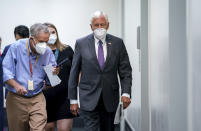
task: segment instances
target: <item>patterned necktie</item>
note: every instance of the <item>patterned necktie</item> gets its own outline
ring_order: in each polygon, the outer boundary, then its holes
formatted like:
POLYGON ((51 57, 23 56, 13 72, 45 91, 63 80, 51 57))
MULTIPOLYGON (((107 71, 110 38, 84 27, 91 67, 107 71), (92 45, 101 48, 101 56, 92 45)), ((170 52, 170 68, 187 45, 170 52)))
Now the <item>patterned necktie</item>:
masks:
POLYGON ((98 60, 101 70, 103 70, 104 64, 104 53, 102 44, 103 44, 101 40, 99 40, 98 44, 99 42, 98 51, 98 60))

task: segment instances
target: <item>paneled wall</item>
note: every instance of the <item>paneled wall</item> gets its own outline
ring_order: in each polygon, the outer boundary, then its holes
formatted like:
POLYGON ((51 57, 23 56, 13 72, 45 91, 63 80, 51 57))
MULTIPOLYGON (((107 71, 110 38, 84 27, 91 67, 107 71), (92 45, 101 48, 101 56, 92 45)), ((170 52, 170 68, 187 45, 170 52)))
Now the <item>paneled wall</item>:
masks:
POLYGON ((201 117, 201 103, 200 105, 201 96, 201 48, 201 7, 200 9, 201 1, 199 0, 187 0, 187 28, 188 52, 188 82, 189 87, 188 92, 189 103, 188 108, 188 114, 189 112, 188 119, 189 131, 200 131, 201 129, 200 119, 201 117))
POLYGON ((140 55, 140 51, 141 50, 137 49, 137 27, 140 26, 140 0, 123 0, 124 17, 123 21, 124 25, 123 24, 124 30, 124 35, 123 33, 125 43, 126 45, 129 56, 133 71, 132 74, 133 78, 132 93, 132 102, 129 108, 125 111, 125 116, 128 123, 129 121, 130 126, 137 131, 141 131, 141 82, 140 55))
POLYGON ((148 36, 149 66, 149 89, 150 97, 149 95, 150 109, 150 116, 151 116, 150 120, 151 130, 154 131, 168 131, 168 101, 169 95, 168 91, 169 85, 169 20, 169 13, 168 4, 169 0, 150 0, 149 7, 149 23, 148 32, 149 38, 148 36))
MULTIPOLYGON (((201 0, 141 0, 141 9, 140 13, 141 23, 141 78, 141 85, 137 85, 134 84, 134 100, 137 99, 137 102, 132 105, 130 109, 134 109, 133 111, 127 110, 127 115, 128 121, 131 115, 133 115, 133 122, 131 122, 132 126, 138 131, 140 129, 138 124, 140 123, 141 127, 141 131, 197 131, 201 130, 200 120, 201 114, 200 98, 201 86, 201 63, 200 59, 201 55, 201 15, 200 10, 201 0), (140 105, 141 117, 135 114, 140 112, 136 108, 140 105), (138 89, 141 86, 141 96, 139 94, 138 89), (138 103, 139 97, 141 97, 141 105, 138 103)), ((135 32, 135 27, 138 20, 136 14, 138 14, 137 0, 131 1, 127 0, 125 6, 125 24, 124 22, 125 30, 125 40, 129 43, 136 40, 135 36, 131 37, 135 32)), ((139 56, 135 51, 135 46, 129 45, 129 50, 134 50, 132 54, 135 59, 139 56)), ((138 67, 139 64, 133 61, 133 68, 138 67)), ((135 80, 137 75, 133 73, 134 82, 140 82, 135 80)))

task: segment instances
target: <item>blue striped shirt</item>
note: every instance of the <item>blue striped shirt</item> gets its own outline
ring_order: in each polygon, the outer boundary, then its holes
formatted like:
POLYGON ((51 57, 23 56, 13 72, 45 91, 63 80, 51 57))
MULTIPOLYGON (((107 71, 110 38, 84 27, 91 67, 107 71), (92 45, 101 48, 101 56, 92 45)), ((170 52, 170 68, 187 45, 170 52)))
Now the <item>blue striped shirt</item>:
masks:
MULTIPOLYGON (((30 97, 37 94, 41 92, 44 86, 44 81, 46 78, 47 77, 43 67, 50 64, 54 66, 56 65, 55 57, 54 56, 51 49, 48 47, 47 46, 46 50, 45 54, 39 56, 39 58, 35 66, 34 65, 35 62, 37 58, 37 55, 35 55, 32 53, 30 48, 29 48, 31 64, 32 64, 33 74, 33 76, 34 90, 28 90, 28 80, 31 80, 31 74, 29 64, 29 58, 27 48, 27 40, 29 44, 29 39, 21 39, 12 44, 7 53, 3 61, 3 82, 5 82, 8 80, 13 79, 26 88, 28 92, 28 93, 24 95, 30 97)), ((6 84, 6 88, 14 93, 16 93, 16 90, 12 87, 6 84)))

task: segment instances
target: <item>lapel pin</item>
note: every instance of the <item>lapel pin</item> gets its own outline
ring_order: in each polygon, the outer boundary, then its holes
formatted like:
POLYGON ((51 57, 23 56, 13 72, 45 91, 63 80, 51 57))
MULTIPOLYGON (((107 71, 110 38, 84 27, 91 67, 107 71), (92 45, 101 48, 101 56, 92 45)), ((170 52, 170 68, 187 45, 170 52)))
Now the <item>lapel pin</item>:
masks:
POLYGON ((108 43, 110 45, 113 43, 108 43))

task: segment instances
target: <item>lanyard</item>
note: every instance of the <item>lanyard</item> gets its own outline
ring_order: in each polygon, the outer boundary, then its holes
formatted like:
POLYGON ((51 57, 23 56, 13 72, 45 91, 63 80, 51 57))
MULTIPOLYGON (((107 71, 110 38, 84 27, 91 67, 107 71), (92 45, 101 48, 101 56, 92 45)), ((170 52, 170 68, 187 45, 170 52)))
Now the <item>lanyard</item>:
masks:
MULTIPOLYGON (((31 62, 29 50, 28 41, 27 39, 27 48, 29 59, 29 65, 31 74, 31 78, 32 80, 33 72, 31 62)), ((34 64, 34 68, 35 67, 37 62, 39 58, 39 56, 37 56, 37 58, 34 64)))
POLYGON ((56 47, 55 56, 56 61, 57 61, 59 53, 59 51, 56 47))

